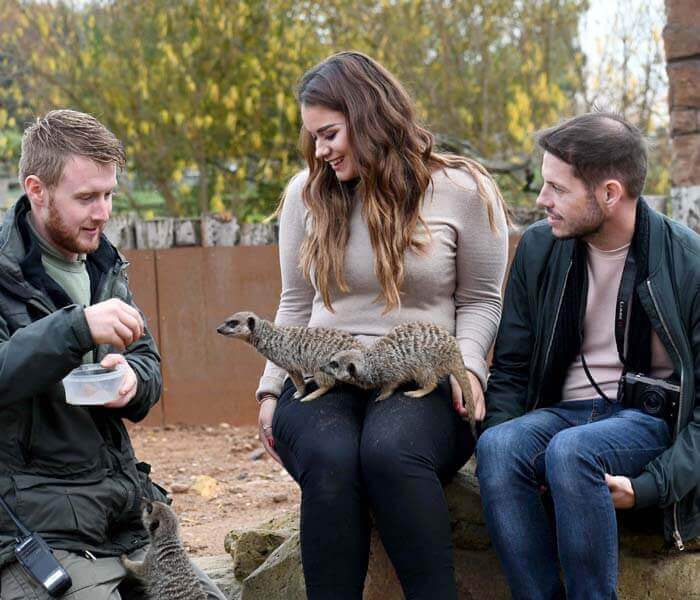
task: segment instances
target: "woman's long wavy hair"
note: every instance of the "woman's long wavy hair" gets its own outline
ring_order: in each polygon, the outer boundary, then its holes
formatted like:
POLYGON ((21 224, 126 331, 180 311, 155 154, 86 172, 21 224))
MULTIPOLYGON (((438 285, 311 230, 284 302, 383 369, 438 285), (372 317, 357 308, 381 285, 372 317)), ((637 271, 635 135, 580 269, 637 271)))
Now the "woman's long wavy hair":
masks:
MULTIPOLYGON (((346 120, 351 155, 360 177, 353 194, 362 202, 362 214, 367 224, 374 253, 374 271, 382 290, 376 301, 385 300, 385 313, 400 306, 400 292, 404 277, 404 255, 407 249, 422 253, 430 239, 427 227, 421 216, 422 200, 432 180, 431 173, 438 168, 453 167, 464 169, 473 176, 480 196, 487 205, 490 226, 495 231, 495 210, 505 210, 505 205, 494 181, 481 164, 467 158, 434 152, 434 136, 418 124, 413 103, 401 84, 377 62, 360 52, 342 52, 331 56, 307 72, 301 79, 297 94, 300 105, 319 106, 342 113, 346 120), (424 228, 428 238, 415 235, 417 227, 424 228), (494 208, 493 195, 499 204, 494 208)), ((328 164, 315 156, 315 143, 310 133, 302 127, 300 145, 309 168, 309 175, 303 190, 303 199, 311 220, 300 254, 300 268, 309 281, 312 273, 325 306, 331 311, 331 288, 334 283, 341 292, 349 292, 343 269, 353 197, 346 184, 340 182, 328 164)))

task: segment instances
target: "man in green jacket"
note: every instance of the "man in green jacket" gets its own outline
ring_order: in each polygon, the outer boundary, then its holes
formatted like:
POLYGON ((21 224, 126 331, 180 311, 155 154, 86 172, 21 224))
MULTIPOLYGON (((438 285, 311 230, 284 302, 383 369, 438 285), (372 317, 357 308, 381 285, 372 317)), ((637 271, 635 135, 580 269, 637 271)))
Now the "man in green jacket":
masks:
POLYGON ((486 523, 515 599, 615 599, 618 559, 616 509, 662 507, 666 538, 682 551, 686 540, 700 536, 700 404, 697 391, 700 378, 700 236, 650 209, 640 196, 648 168, 645 141, 638 130, 614 114, 592 113, 576 117, 538 134, 544 153, 542 165, 543 186, 537 201, 548 217, 526 230, 513 260, 486 398, 487 412, 477 450, 478 472, 486 523))
MULTIPOLYGON (((123 553, 138 561, 144 556, 148 537, 139 519, 141 498, 164 500, 166 494, 149 480, 149 466, 136 460, 123 419, 139 422, 159 399, 162 382, 158 350, 131 295, 125 271, 128 264, 102 234, 111 213, 117 170, 124 166, 124 152, 119 140, 91 115, 68 110, 54 110, 38 120, 23 133, 20 178, 25 193, 7 214, 0 230, 0 494, 28 529, 41 535, 71 576, 72 586, 65 595, 76 600, 100 600, 142 597, 140 591, 124 580, 126 573, 119 558, 123 553), (100 407, 67 405, 61 381, 71 370, 86 362, 98 362, 109 368, 121 362, 126 374, 115 401, 100 407)), ((9 516, 0 508, 0 600, 45 599, 50 597, 14 560, 15 538, 20 534, 9 516)), ((219 590, 198 570, 209 598, 225 599, 219 590)))

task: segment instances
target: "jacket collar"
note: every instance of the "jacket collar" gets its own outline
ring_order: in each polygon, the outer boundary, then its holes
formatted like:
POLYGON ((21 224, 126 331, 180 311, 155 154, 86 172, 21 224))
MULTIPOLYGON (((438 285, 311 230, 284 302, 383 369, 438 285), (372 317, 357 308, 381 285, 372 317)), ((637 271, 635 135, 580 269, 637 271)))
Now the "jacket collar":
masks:
MULTIPOLYGON (((662 263, 664 248, 664 239, 666 228, 666 217, 649 207, 643 197, 639 197, 640 211, 644 211, 648 217, 649 227, 648 268, 649 276, 653 275, 659 268, 662 263)), ((566 260, 571 260, 577 243, 576 239, 557 240, 551 233, 554 242, 559 245, 561 254, 559 255, 566 260)), ((546 220, 542 220, 541 223, 546 224, 546 220)))
POLYGON ((648 212, 649 228, 648 268, 650 278, 657 273, 663 263, 664 259, 665 248, 664 239, 666 235, 666 224, 667 218, 655 210, 651 209, 642 196, 638 201, 643 204, 643 208, 648 212))
MULTIPOLYGON (((23 235, 23 221, 30 210, 30 204, 27 196, 23 195, 6 214, 0 230, 0 285, 8 289, 25 300, 35 296, 39 290, 28 282, 22 268, 22 263, 31 258, 37 248, 28 235, 23 235)), ((104 273, 118 263, 124 262, 117 250, 107 239, 103 233, 98 249, 87 256, 88 270, 93 272, 91 278, 94 272, 104 273)))

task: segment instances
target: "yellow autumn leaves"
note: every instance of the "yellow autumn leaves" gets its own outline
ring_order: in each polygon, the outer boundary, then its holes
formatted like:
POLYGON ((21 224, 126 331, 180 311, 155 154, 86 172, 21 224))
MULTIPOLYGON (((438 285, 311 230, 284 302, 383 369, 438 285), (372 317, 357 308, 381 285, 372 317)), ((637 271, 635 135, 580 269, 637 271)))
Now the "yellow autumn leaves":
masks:
POLYGON ((270 212, 289 177, 302 166, 297 146, 300 122, 294 87, 305 70, 334 51, 351 48, 373 55, 399 77, 416 100, 420 115, 434 131, 470 141, 486 157, 514 157, 531 152, 530 133, 570 110, 572 98, 580 82, 576 65, 581 60, 576 41, 578 17, 585 8, 583 0, 523 2, 516 0, 330 0, 189 0, 131 0, 68 3, 0 1, 0 67, 9 74, 0 90, 0 138, 0 158, 8 158, 6 129, 19 129, 18 122, 56 106, 67 106, 94 113, 126 143, 130 172, 140 184, 159 191, 170 214, 236 210, 252 216, 270 212), (202 175, 182 179, 185 172, 202 175))

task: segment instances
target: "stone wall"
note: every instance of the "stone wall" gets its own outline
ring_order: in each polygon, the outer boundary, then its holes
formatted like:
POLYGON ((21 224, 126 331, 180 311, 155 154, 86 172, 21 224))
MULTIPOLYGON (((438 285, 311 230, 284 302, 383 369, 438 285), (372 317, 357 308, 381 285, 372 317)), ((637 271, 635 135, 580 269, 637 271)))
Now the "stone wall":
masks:
POLYGON ((672 164, 671 169, 672 191, 672 216, 700 232, 700 6, 697 0, 666 0, 667 24, 664 30, 664 36, 669 82, 669 102, 672 143, 672 164))
MULTIPOLYGON (((225 547, 230 556, 197 559, 197 564, 210 574, 230 600, 302 600, 306 599, 299 544, 298 513, 290 513, 252 528, 232 531, 226 536, 225 547)), ((455 562, 455 571, 459 600, 507 600, 510 595, 498 562, 490 543, 482 515, 478 481, 474 473, 475 461, 471 460, 444 489, 450 515, 455 562)), ((647 531, 641 532, 628 522, 621 527, 618 597, 622 600, 698 600, 700 596, 700 555, 697 544, 689 544, 686 553, 666 549, 660 536, 647 531)), ((404 598, 396 574, 375 530, 372 531, 369 566, 362 600, 400 600, 404 598)))

